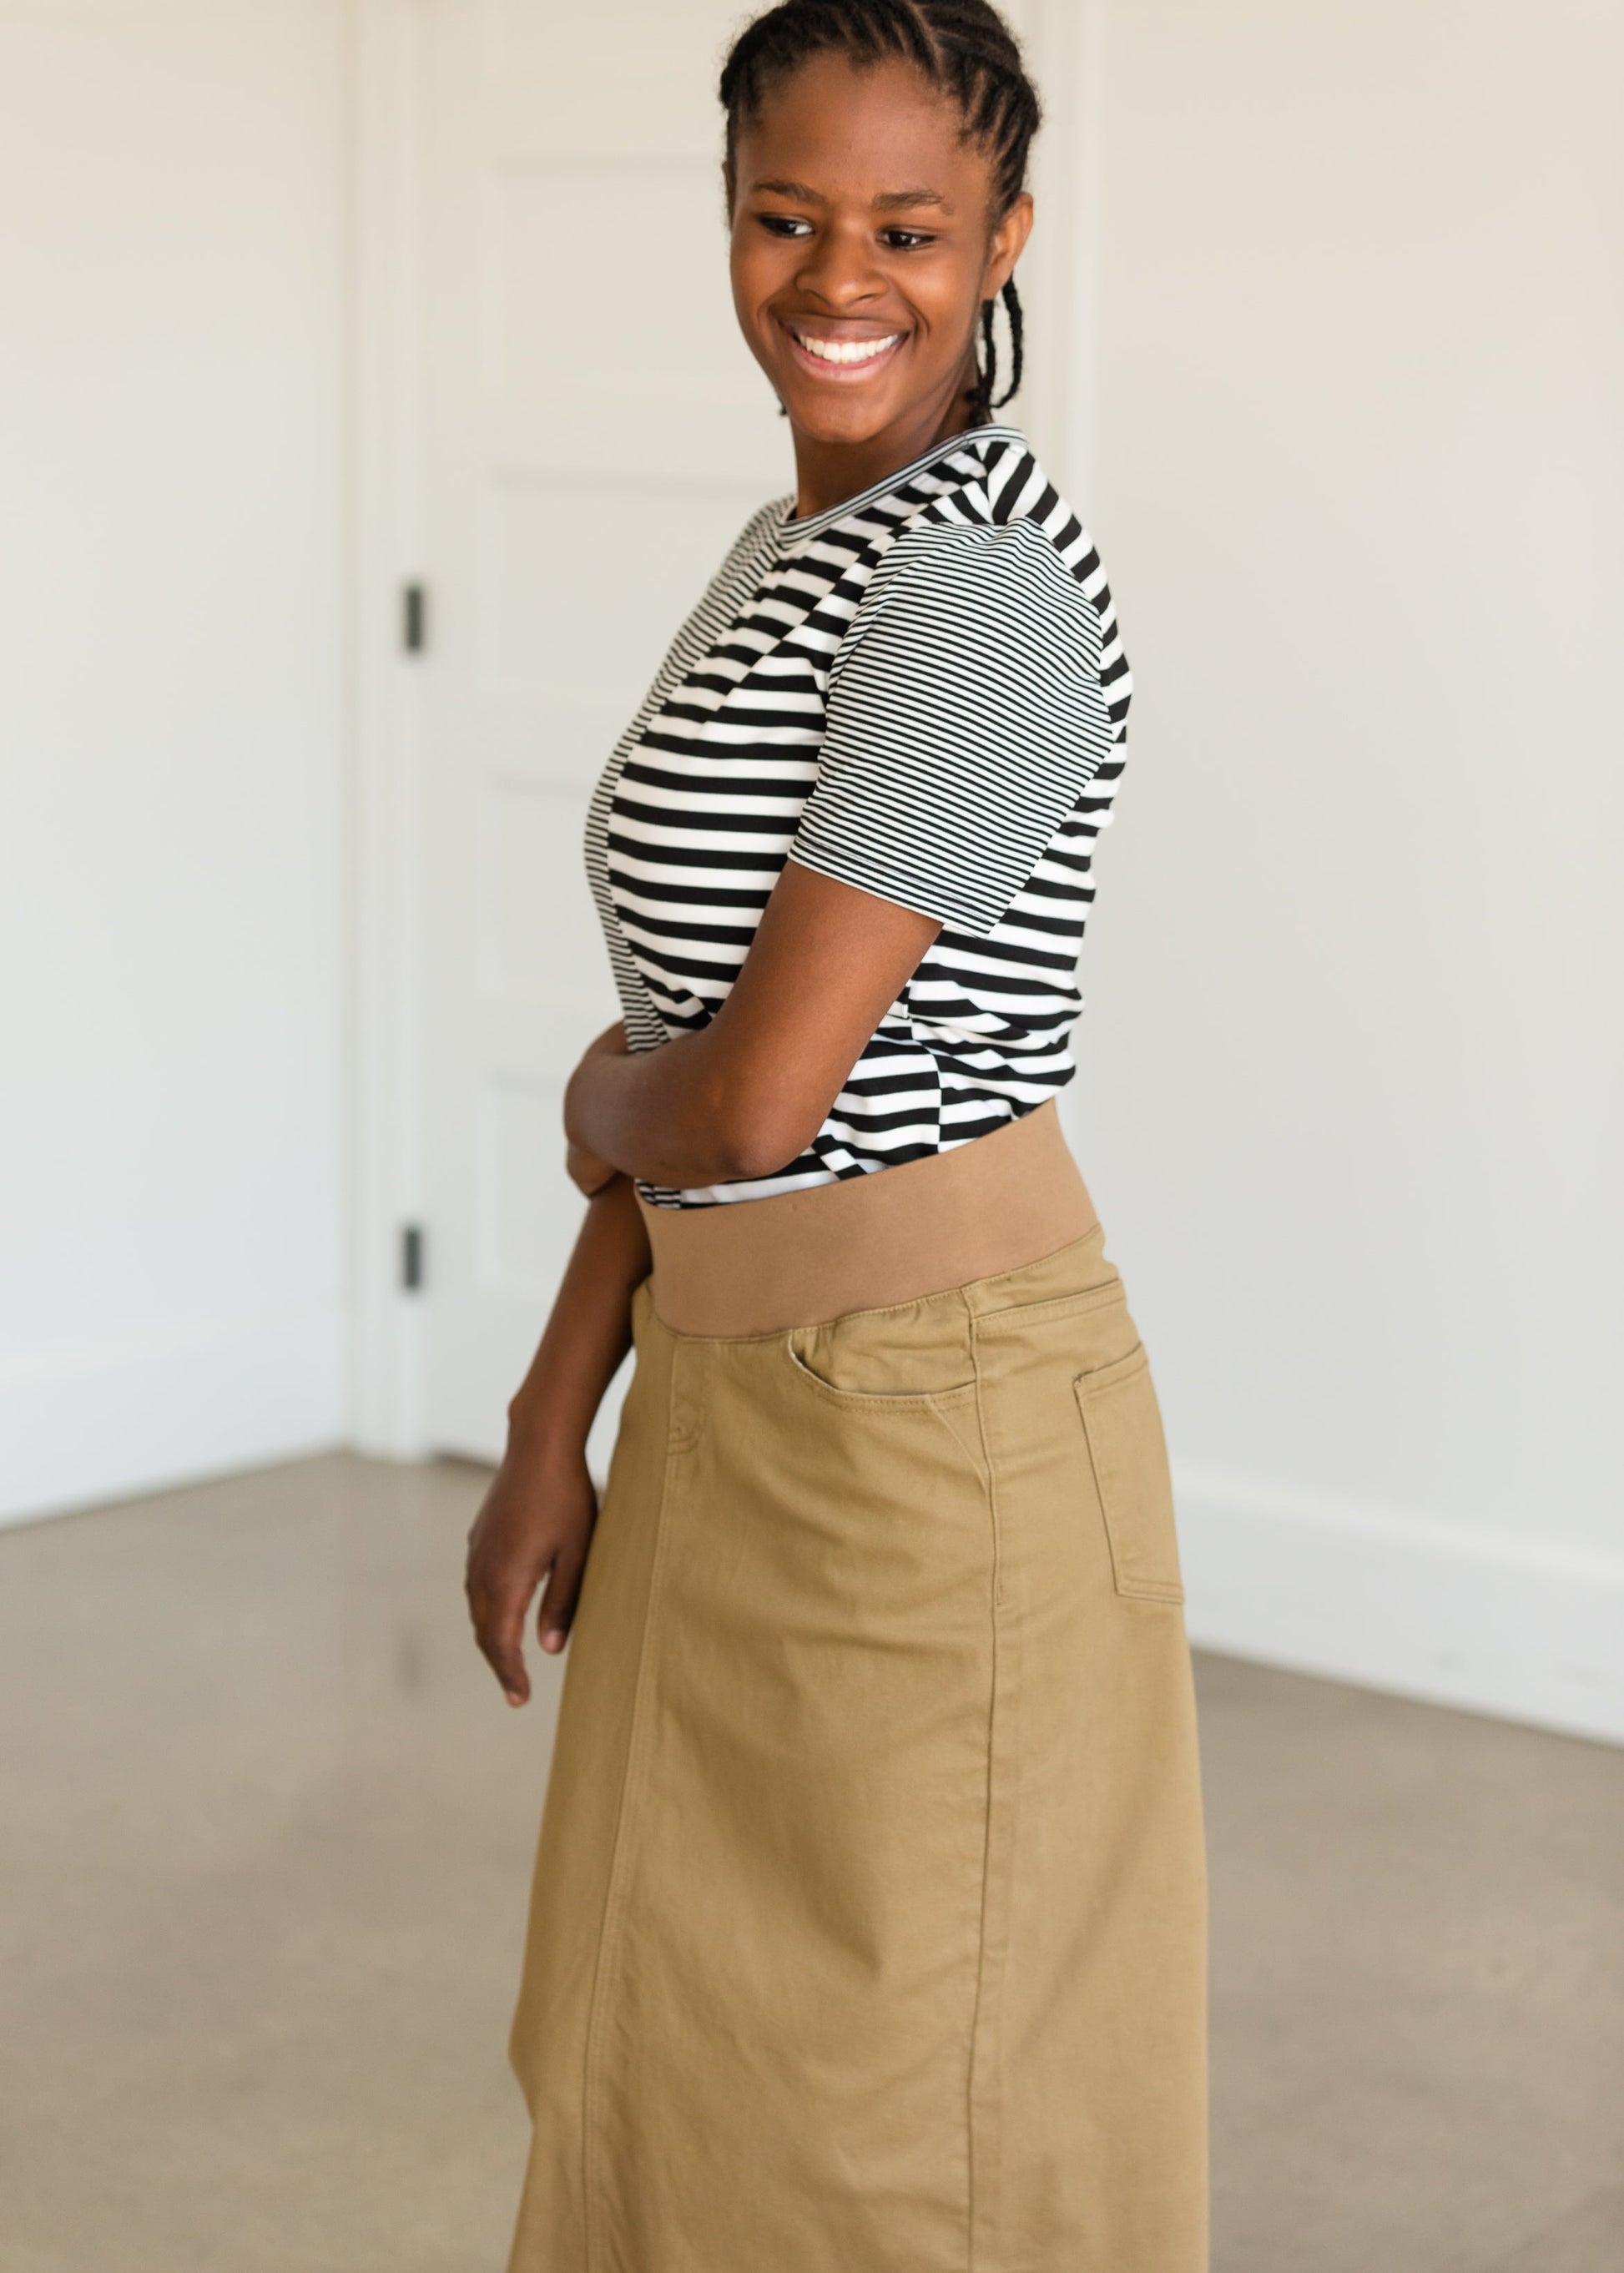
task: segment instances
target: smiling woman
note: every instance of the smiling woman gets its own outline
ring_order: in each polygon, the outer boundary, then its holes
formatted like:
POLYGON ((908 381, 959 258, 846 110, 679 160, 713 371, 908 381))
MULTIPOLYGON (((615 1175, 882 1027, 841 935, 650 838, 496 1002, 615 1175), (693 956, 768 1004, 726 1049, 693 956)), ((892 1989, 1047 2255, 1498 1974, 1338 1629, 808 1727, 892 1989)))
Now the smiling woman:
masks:
POLYGON ((538 1587, 543 1647, 570 1647, 512 2049, 536 2125, 512 2273, 864 2273, 1019 2265, 1025 2273, 1198 2273, 1205 2262, 1203 1868, 1191 1684, 1166 1460, 1148 1366, 1053 1105, 1066 1082, 1094 848, 1122 775, 1131 680, 1100 556, 1014 428, 993 424, 995 308, 1008 308, 1018 382, 1021 320, 1012 275, 1034 221, 1025 166, 1039 108, 1011 36, 986 0, 785 0, 744 31, 722 74, 733 300, 742 331, 790 421, 798 487, 752 517, 678 637, 591 800, 585 854, 625 1014, 572 1076, 564 1126, 587 1217, 469 1548, 476 1635, 513 1703, 529 1696, 522 1632, 538 1587), (584 1466, 586 1429, 629 1340, 637 1362, 601 1510, 584 1466))
POLYGON ((1032 229, 1033 200, 1021 184, 1039 105, 1023 73, 986 81, 974 112, 966 111, 958 89, 922 75, 917 61, 876 56, 857 70, 851 47, 814 49, 788 80, 782 49, 747 34, 731 60, 723 91, 730 118, 726 160, 734 303, 742 331, 796 428, 802 513, 840 500, 868 452, 877 476, 898 451, 906 462, 959 411, 966 426, 983 423, 993 409, 992 309, 1005 296, 1016 344, 1012 394, 1019 383, 1020 313, 1012 274, 1032 229), (978 368, 974 345, 983 312, 988 368, 978 368))

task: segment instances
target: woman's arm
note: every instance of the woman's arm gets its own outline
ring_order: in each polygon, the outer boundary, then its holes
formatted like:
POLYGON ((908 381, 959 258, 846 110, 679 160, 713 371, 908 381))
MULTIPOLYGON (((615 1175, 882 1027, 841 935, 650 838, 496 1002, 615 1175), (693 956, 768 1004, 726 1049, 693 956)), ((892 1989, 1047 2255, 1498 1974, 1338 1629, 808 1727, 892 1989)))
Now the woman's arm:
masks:
POLYGON ((510 1405, 508 1448, 469 1536, 466 1588, 477 1639, 511 1704, 523 1705, 530 1693, 522 1641, 529 1605, 545 1579, 545 1590, 538 1621, 541 1647, 550 1654, 562 1648, 574 1612, 596 1512, 596 1495, 586 1467, 586 1439, 599 1403, 629 1344, 631 1294, 651 1267, 647 1235, 631 1183, 618 1175, 592 1196, 536 1356, 510 1405))
POLYGON ((940 929, 939 921, 801 866, 792 858, 774 886, 736 984, 708 1027, 651 1051, 627 1054, 622 1029, 613 1028, 585 1055, 566 1091, 565 1129, 573 1146, 646 1182, 679 1189, 770 1174, 800 1155, 816 1135, 859 1056, 940 929))

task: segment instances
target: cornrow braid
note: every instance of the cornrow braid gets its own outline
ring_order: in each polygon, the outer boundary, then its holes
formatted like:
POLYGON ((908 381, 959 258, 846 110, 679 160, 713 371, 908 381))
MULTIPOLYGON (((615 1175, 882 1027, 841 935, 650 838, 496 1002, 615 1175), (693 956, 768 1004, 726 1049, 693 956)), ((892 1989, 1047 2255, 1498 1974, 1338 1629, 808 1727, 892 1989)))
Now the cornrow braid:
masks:
MULTIPOLYGON (((860 68, 892 59, 906 63, 959 108, 964 136, 986 151, 994 169, 991 220, 996 227, 1025 188, 1030 145, 1041 120, 1041 106, 1013 34, 989 0, 781 0, 744 28, 726 57, 718 90, 726 121, 725 174, 730 205, 736 190, 736 151, 740 128, 757 117, 766 94, 816 55, 832 51, 846 55, 860 68)), ((1024 367, 1024 319, 1013 278, 1001 291, 1010 329, 1011 372, 1009 386, 995 401, 997 365, 992 301, 982 305, 977 377, 967 395, 971 424, 984 424, 1019 390, 1024 367)))

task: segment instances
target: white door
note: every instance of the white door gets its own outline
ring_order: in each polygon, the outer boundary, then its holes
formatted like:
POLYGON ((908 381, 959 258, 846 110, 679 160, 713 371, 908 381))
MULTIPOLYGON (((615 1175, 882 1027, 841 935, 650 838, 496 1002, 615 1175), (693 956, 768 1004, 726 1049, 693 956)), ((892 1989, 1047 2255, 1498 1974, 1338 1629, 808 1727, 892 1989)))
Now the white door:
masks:
POLYGON ((584 1043, 619 1013, 582 864, 581 833, 590 787, 670 639, 749 512, 792 483, 786 428, 737 334, 728 298, 715 77, 737 0, 429 0, 423 88, 427 490, 423 1039, 426 1435, 432 1446, 491 1456, 502 1445, 506 1405, 538 1336, 581 1212, 561 1168, 561 1086, 584 1043))

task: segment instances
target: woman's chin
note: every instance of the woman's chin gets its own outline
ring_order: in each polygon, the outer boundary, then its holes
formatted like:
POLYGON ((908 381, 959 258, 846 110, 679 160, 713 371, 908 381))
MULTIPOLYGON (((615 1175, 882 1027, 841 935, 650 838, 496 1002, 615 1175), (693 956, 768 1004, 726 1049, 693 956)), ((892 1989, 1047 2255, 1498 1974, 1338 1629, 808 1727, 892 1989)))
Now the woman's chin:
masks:
POLYGON ((801 386, 780 394, 789 417, 796 431, 810 441, 831 445, 867 443, 883 432, 894 417, 897 407, 889 398, 889 389, 849 387, 825 390, 801 386))

